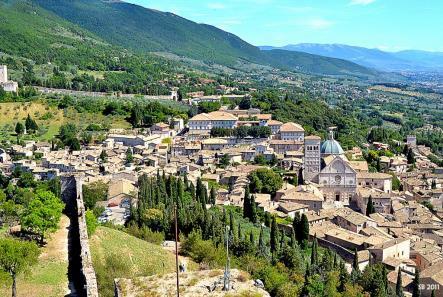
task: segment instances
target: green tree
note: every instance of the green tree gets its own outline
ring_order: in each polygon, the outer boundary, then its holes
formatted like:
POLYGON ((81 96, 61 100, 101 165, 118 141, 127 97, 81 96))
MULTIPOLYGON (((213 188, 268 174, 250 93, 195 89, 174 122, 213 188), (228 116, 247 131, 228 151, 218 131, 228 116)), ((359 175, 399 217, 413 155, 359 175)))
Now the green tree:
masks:
POLYGON ((397 280, 396 287, 396 296, 398 297, 402 297, 404 296, 403 292, 402 279, 401 270, 399 267, 398 270, 397 280))
POLYGON ((299 239, 299 243, 304 247, 305 247, 307 242, 309 238, 309 223, 306 215, 304 214, 302 214, 299 231, 300 231, 299 239))
POLYGON ((126 152, 126 163, 129 164, 133 163, 133 154, 131 148, 128 148, 126 152))
POLYGON ((97 181, 89 184, 84 184, 82 187, 83 194, 83 198, 86 209, 92 209, 95 207, 96 203, 100 201, 104 201, 107 199, 108 189, 108 185, 101 181, 97 181))
POLYGON ((91 237, 94 233, 98 225, 97 219, 92 210, 87 210, 85 213, 85 218, 87 227, 88 237, 91 237))
POLYGON ((36 244, 32 242, 27 242, 14 239, 10 238, 2 238, 0 241, 0 269, 10 275, 12 279, 12 297, 17 296, 17 291, 16 286, 17 280, 17 276, 21 273, 26 270, 31 266, 37 263, 39 254, 39 250, 36 244))
POLYGON ((412 284, 413 290, 412 297, 419 297, 421 296, 420 287, 420 278, 418 269, 416 269, 415 272, 415 276, 412 284))
POLYGON ((30 132, 34 132, 38 130, 38 126, 36 122, 31 118, 29 114, 28 115, 25 121, 25 126, 28 133, 30 132))
POLYGON ((67 123, 69 124, 62 125, 59 129, 59 137, 65 146, 69 146, 69 143, 73 140, 71 139, 76 138, 78 131, 76 125, 72 123, 67 123))
POLYGON ((262 225, 260 229, 259 242, 259 253, 262 257, 263 256, 266 254, 266 247, 264 237, 264 233, 262 225))
POLYGON ((228 154, 224 154, 220 159, 220 166, 223 168, 227 168, 225 167, 229 166, 230 162, 230 158, 228 154))
POLYGON ((251 197, 250 193, 249 188, 250 187, 246 186, 245 191, 243 205, 243 217, 246 218, 250 218, 251 216, 251 197))
POLYGON ((213 205, 215 205, 217 196, 217 191, 215 187, 213 186, 212 185, 210 192, 210 200, 209 202, 213 205))
POLYGON ((277 218, 273 217, 272 220, 270 236, 270 243, 271 253, 273 253, 277 251, 278 233, 278 231, 276 219, 277 218))
POLYGON ((276 191, 280 189, 283 185, 283 181, 280 175, 272 170, 267 168, 261 168, 251 173, 248 177, 250 182, 250 186, 251 192, 256 193, 267 193, 275 196, 276 191))
POLYGON ((55 231, 58 226, 64 206, 61 200, 49 191, 37 191, 35 198, 30 202, 28 206, 24 211, 20 219, 22 227, 27 230, 39 235, 42 244, 46 233, 55 231))
POLYGON ((303 173, 303 169, 301 168, 300 168, 298 173, 297 176, 298 180, 297 184, 299 185, 303 185, 304 183, 303 173))
POLYGON ((25 129, 22 123, 18 122, 17 123, 15 127, 15 131, 18 136, 22 135, 24 133, 25 129))
POLYGON ((412 150, 412 149, 409 148, 408 151, 407 156, 407 160, 408 164, 415 164, 415 156, 412 150))
POLYGON ((312 244, 311 259, 311 267, 312 267, 316 268, 318 265, 318 244, 317 240, 316 235, 314 235, 314 239, 312 244))
POLYGON ((251 195, 251 199, 250 204, 251 206, 250 221, 255 224, 257 221, 257 206, 255 200, 255 196, 253 195, 251 195))
POLYGON ((372 196, 369 196, 366 209, 366 216, 370 216, 368 215, 375 213, 375 210, 372 199, 372 196))
POLYGON ((106 163, 107 161, 108 155, 106 151, 104 150, 102 150, 100 154, 99 158, 102 163, 106 163))
POLYGON ((392 174, 392 190, 397 191, 399 191, 401 186, 401 183, 397 176, 394 174, 392 174))

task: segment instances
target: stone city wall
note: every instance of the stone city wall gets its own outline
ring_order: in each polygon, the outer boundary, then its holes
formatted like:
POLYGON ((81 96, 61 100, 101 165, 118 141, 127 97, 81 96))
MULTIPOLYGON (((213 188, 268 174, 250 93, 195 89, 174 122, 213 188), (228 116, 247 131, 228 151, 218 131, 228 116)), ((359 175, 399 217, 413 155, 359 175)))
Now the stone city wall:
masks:
POLYGON ((84 290, 83 292, 77 292, 79 296, 98 297, 98 290, 95 272, 92 261, 90 250, 86 223, 85 210, 82 193, 82 177, 80 176, 69 175, 61 177, 62 191, 62 198, 66 205, 67 213, 71 220, 71 225, 78 229, 73 233, 75 238, 71 238, 71 241, 79 241, 80 252, 79 256, 81 264, 78 268, 80 269, 79 274, 76 280, 78 283, 84 290))

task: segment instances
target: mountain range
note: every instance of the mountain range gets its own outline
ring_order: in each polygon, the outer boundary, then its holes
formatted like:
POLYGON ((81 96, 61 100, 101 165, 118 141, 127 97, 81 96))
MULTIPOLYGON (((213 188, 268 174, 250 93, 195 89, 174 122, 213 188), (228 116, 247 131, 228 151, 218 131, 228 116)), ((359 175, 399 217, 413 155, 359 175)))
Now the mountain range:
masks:
POLYGON ((75 56, 75 49, 85 52, 93 46, 105 51, 107 46, 141 53, 168 53, 205 62, 239 68, 244 63, 258 64, 282 69, 322 75, 351 76, 362 78, 375 78, 380 74, 376 71, 343 59, 320 56, 314 54, 277 49, 266 51, 250 44, 233 34, 209 25, 196 23, 171 13, 163 12, 120 1, 88 0, 0 0, 0 51, 10 54, 20 55, 30 58, 37 56, 39 61, 63 51, 71 51, 75 56))
POLYGON ((264 51, 272 51, 277 49, 298 52, 302 52, 329 57, 347 60, 363 66, 383 71, 443 71, 443 52, 432 52, 416 50, 407 50, 396 52, 388 52, 377 49, 372 49, 361 47, 338 44, 326 44, 302 43, 294 45, 287 45, 282 47, 264 46, 258 47, 264 51))

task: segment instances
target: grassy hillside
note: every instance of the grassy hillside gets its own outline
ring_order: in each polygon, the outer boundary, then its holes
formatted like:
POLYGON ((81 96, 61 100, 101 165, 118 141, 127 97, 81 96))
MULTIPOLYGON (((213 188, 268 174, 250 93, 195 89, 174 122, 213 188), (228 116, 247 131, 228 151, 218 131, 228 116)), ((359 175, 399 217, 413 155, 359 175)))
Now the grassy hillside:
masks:
MULTIPOLYGON (((39 127, 37 138, 43 140, 51 140, 58 133, 60 126, 66 123, 74 123, 79 127, 84 128, 88 125, 94 123, 109 124, 111 128, 127 128, 131 125, 121 116, 105 116, 101 114, 85 113, 78 113, 75 109, 71 108, 65 111, 59 109, 42 102, 16 102, 14 103, 0 103, 0 139, 6 139, 15 140, 15 134, 14 129, 17 122, 24 122, 28 114, 36 121, 39 127)), ((25 134, 23 139, 27 139, 25 134)))
POLYGON ((90 240, 90 245, 94 267, 96 271, 100 295, 104 297, 110 296, 114 296, 113 287, 113 282, 115 278, 133 278, 139 276, 149 276, 155 274, 169 273, 175 271, 175 259, 172 253, 166 251, 161 247, 147 242, 120 231, 100 226, 90 240))

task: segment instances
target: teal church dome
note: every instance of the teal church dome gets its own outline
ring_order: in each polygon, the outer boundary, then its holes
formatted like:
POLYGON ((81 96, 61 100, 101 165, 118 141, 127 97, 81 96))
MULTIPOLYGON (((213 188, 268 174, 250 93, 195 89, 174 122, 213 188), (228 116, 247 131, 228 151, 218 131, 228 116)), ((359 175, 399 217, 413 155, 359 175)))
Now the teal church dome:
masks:
POLYGON ((339 155, 344 154, 344 151, 338 141, 335 140, 333 135, 333 131, 330 131, 329 135, 329 139, 323 142, 321 146, 321 154, 324 155, 339 155))

